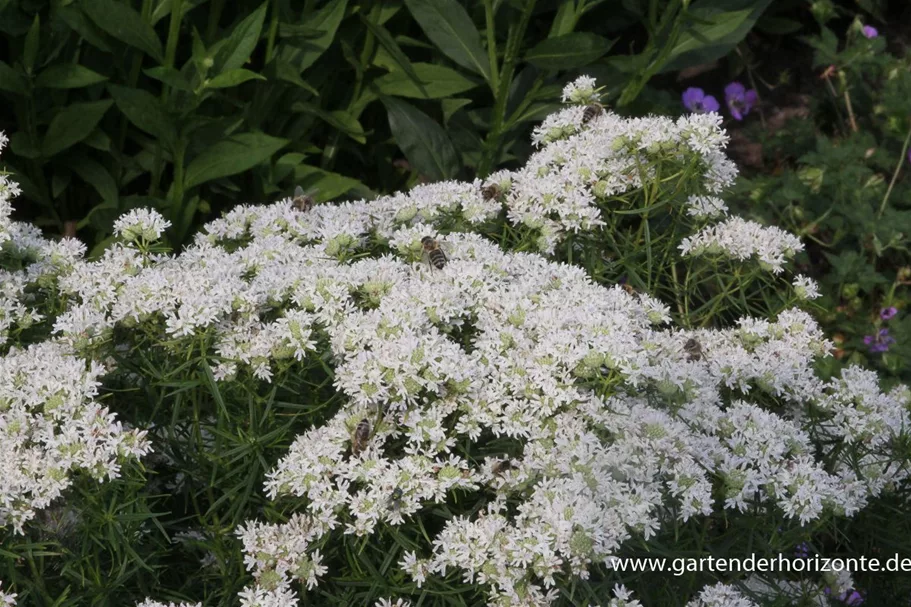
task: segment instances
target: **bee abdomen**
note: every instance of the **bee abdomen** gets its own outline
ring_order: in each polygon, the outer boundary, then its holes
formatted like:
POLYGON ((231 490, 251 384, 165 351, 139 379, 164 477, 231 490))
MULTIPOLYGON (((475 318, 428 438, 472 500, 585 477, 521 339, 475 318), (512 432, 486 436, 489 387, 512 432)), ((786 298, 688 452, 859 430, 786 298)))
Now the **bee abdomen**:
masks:
POLYGON ((586 106, 583 112, 582 117, 582 123, 585 124, 589 122, 599 115, 603 112, 603 107, 599 104, 591 104, 586 106))
POLYGON ((429 258, 431 263, 434 267, 438 269, 442 269, 446 265, 447 259, 444 253, 438 249, 429 252, 429 258))

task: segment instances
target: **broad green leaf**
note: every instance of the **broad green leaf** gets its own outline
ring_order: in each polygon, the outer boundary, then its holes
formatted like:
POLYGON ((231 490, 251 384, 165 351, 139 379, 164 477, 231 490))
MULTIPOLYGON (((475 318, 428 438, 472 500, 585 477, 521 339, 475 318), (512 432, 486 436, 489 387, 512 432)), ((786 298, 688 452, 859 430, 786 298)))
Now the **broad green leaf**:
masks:
POLYGON ((225 88, 236 86, 247 81, 256 79, 259 80, 267 80, 264 76, 245 69, 233 69, 224 72, 211 79, 206 81, 205 87, 210 89, 225 88))
POLYGON ((445 54, 456 63, 481 75, 490 80, 490 67, 486 51, 482 47, 480 34, 463 6, 456 0, 405 0, 406 5, 429 39, 445 54))
POLYGON ((660 72, 676 71, 689 66, 708 63, 724 56, 742 41, 769 5, 772 0, 713 0, 713 2, 696 5, 689 10, 690 15, 698 23, 682 34, 668 56, 667 63, 661 68, 660 72))
POLYGON ((175 127, 161 105, 159 99, 144 90, 116 85, 109 85, 108 88, 118 108, 133 125, 146 132, 161 139, 170 146, 176 141, 177 137, 175 127))
POLYGON ((409 75, 397 69, 376 79, 373 83, 382 94, 395 96, 426 99, 446 98, 458 94, 476 87, 477 83, 466 78, 457 71, 447 67, 428 63, 414 63, 413 68, 418 80, 424 85, 421 89, 409 75))
POLYGON ((299 185, 306 191, 313 191, 312 197, 319 202, 335 199, 353 190, 357 195, 367 197, 373 193, 362 183, 358 180, 312 166, 302 164, 295 167, 293 171, 295 185, 299 185))
POLYGON ((433 180, 438 181, 452 178, 459 172, 460 164, 458 155, 451 141, 441 126, 428 116, 410 104, 387 96, 382 102, 387 107, 390 129, 398 145, 402 150, 411 165, 422 174, 433 180))
POLYGON ((4 62, 0 60, 0 89, 17 94, 24 95, 27 93, 27 84, 25 79, 13 68, 4 62))
POLYGON ((32 139, 29 134, 24 131, 18 131, 9 136, 10 149, 17 155, 26 158, 33 159, 40 158, 42 152, 32 139))
POLYGON ((39 14, 35 14, 34 20, 25 37, 22 61, 27 73, 31 74, 34 70, 40 43, 40 21, 39 14))
POLYGON ((96 25, 115 38, 127 44, 143 51, 161 64, 163 58, 161 43, 152 26, 144 21, 139 13, 130 7, 129 3, 116 0, 81 0, 79 5, 96 25))
POLYGON ((264 2, 260 7, 237 24, 223 44, 219 45, 214 57, 214 70, 216 74, 240 68, 246 63, 253 51, 259 39, 267 8, 269 2, 264 2))
POLYGON ((158 80, 178 90, 189 92, 193 92, 193 87, 184 75, 179 71, 173 68, 169 68, 165 66, 159 66, 143 70, 144 73, 151 78, 158 80))
POLYGON ((444 124, 448 123, 451 117, 463 107, 471 103, 471 99, 463 98, 457 98, 456 97, 443 99, 441 102, 444 124))
POLYGON ((304 24, 309 27, 322 32, 321 37, 284 42, 280 47, 280 57, 297 68, 299 73, 312 65, 329 47, 334 39, 339 25, 345 14, 348 0, 332 0, 320 10, 304 17, 304 24))
POLYGON ((78 64, 56 64, 49 67, 40 73, 36 79, 36 86, 47 88, 57 88, 62 89, 79 88, 106 81, 107 77, 78 64))
POLYGON ((47 157, 52 156, 83 140, 93 131, 107 110, 112 104, 111 99, 93 102, 71 104, 63 108, 51 121, 42 143, 42 156, 47 157))
POLYGON ((289 143, 289 140, 274 137, 261 133, 241 133, 230 137, 209 147, 190 162, 185 172, 184 187, 188 189, 205 182, 243 172, 270 158, 273 154, 289 143))
POLYGON ((310 113, 318 117, 333 127, 343 132, 357 142, 363 144, 366 142, 365 134, 363 128, 355 117, 345 111, 339 110, 327 112, 312 104, 305 102, 297 102, 292 105, 292 111, 310 113))
POLYGON ((116 203, 118 199, 118 189, 114 179, 106 169, 99 163, 83 155, 78 155, 66 160, 65 165, 78 175, 81 179, 93 187, 101 197, 103 201, 110 203, 116 203))
POLYGON ((525 59, 533 65, 542 69, 553 70, 571 69, 584 66, 600 58, 608 52, 613 44, 613 41, 588 32, 575 32, 552 38, 545 39, 527 52, 525 59))

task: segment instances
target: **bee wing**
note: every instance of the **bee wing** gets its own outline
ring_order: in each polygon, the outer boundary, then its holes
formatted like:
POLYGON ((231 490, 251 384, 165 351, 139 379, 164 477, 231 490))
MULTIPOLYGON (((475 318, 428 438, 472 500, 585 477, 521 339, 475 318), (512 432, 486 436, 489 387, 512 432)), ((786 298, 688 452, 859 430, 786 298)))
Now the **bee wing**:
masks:
POLYGON ((304 196, 304 191, 302 187, 298 185, 298 186, 295 187, 294 193, 294 197, 299 197, 304 196))

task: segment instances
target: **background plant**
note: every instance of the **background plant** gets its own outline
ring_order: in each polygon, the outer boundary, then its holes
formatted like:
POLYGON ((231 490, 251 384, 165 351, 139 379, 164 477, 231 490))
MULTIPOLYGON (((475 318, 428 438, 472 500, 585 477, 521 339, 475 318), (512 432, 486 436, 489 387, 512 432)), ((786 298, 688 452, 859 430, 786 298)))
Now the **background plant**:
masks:
POLYGON ((19 212, 53 234, 78 234, 96 254, 107 241, 113 219, 137 205, 158 208, 173 225, 168 238, 179 246, 203 220, 239 202, 281 198, 300 185, 322 200, 396 190, 416 182, 481 174, 520 162, 529 152, 526 135, 531 124, 554 108, 562 72, 588 68, 609 77, 609 99, 632 109, 651 77, 722 56, 744 37, 770 0, 681 1, 639 0, 616 5, 598 0, 458 2, 454 0, 393 2, 343 0, 297 3, 283 1, 95 0, 0 3, 0 28, 7 43, 0 50, 0 126, 12 136, 6 160, 31 204, 19 212))
POLYGON ((739 184, 739 209, 797 232, 808 247, 799 260, 804 270, 819 280, 822 290, 823 321, 834 336, 839 348, 831 365, 864 362, 906 381, 909 357, 907 303, 911 263, 907 243, 911 229, 909 209, 911 158, 907 157, 911 123, 908 100, 911 89, 911 65, 900 38, 889 38, 892 31, 880 12, 849 20, 854 14, 815 6, 820 28, 806 38, 808 59, 812 58, 812 88, 795 109, 794 98, 780 101, 778 113, 769 110, 769 119, 779 123, 771 130, 757 120, 747 127, 744 135, 761 146, 761 159, 739 184), (786 122, 783 118, 796 111, 800 117, 786 122))

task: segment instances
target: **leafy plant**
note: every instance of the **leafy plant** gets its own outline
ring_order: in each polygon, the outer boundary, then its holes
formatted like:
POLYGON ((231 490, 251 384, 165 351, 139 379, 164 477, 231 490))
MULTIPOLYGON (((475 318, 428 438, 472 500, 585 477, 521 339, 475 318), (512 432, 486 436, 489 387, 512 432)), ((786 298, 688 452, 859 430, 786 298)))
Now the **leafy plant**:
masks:
POLYGON ((609 98, 630 109, 650 78, 662 72, 725 55, 747 32, 768 4, 767 0, 697 1, 629 0, 620 7, 598 0, 460 2, 449 0, 286 2, 154 0, 7 1, 0 4, 0 29, 8 40, 9 53, 0 59, 0 126, 11 134, 11 149, 6 160, 33 206, 23 214, 54 234, 78 235, 100 252, 109 239, 113 219, 138 205, 155 207, 171 222, 170 242, 181 245, 204 218, 244 201, 285 197, 299 184, 321 201, 342 197, 367 197, 422 181, 480 174, 517 163, 528 154, 527 135, 530 125, 553 109, 565 72, 584 70, 610 77, 609 98), (622 54, 607 55, 620 39, 622 54))

